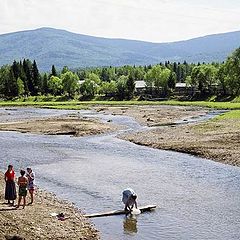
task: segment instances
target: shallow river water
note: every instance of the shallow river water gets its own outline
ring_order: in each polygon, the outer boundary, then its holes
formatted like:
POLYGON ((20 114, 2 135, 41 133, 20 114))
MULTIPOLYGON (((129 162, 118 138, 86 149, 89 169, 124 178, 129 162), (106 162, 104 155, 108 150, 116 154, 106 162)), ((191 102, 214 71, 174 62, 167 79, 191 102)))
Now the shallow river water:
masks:
MULTIPOLYGON (((76 138, 68 136, 45 136, 12 132, 0 132, 0 169, 4 170, 10 162, 14 164, 16 170, 23 167, 32 166, 37 175, 37 183, 40 187, 56 193, 60 197, 73 202, 86 213, 102 212, 112 210, 117 210, 123 208, 121 201, 121 193, 124 188, 131 187, 138 193, 138 205, 157 204, 157 209, 149 213, 145 213, 134 217, 116 216, 91 219, 100 233, 103 239, 114 239, 118 240, 133 239, 218 239, 223 240, 240 239, 240 168, 226 165, 203 159, 185 154, 148 148, 118 139, 115 134, 76 138)), ((75 111, 66 111, 23 108, 22 109, 10 110, 0 109, 0 116, 12 121, 20 118, 57 115, 79 112, 75 111)), ((112 122, 127 126, 128 130, 145 130, 130 117, 103 115, 86 111, 81 111, 86 116, 98 116, 104 121, 112 120, 112 122)))

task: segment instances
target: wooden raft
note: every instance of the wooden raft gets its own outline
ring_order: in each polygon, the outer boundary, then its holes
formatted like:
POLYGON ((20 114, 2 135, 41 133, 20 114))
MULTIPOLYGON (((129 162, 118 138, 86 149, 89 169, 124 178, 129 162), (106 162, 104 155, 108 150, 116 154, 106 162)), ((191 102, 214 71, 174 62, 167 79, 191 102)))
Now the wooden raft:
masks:
MULTIPOLYGON (((89 214, 84 215, 85 217, 90 218, 100 217, 109 216, 118 215, 127 214, 130 212, 126 212, 123 210, 117 210, 113 211, 105 212, 101 213, 89 214)), ((138 208, 141 212, 142 213, 148 211, 150 211, 156 208, 158 206, 154 205, 149 205, 145 206, 142 206, 138 208)))

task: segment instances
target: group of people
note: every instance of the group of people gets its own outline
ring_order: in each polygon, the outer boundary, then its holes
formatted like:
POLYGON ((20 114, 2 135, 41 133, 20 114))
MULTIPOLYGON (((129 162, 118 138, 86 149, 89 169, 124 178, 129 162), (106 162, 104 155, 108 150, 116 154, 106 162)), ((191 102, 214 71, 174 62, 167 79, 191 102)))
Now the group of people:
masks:
MULTIPOLYGON (((31 200, 29 204, 29 205, 33 203, 34 185, 35 174, 34 173, 30 167, 26 169, 28 170, 27 171, 23 170, 20 170, 20 175, 17 180, 18 188, 19 186, 18 197, 18 202, 16 208, 19 208, 22 200, 23 200, 23 208, 25 208, 26 204, 26 200, 27 192, 29 191, 30 196, 31 200)), ((10 204, 14 206, 14 201, 15 201, 17 197, 15 179, 15 173, 12 165, 9 165, 7 170, 5 173, 5 181, 6 185, 5 190, 5 200, 7 200, 9 205, 10 204)))
MULTIPOLYGON (((31 200, 29 204, 29 205, 33 203, 34 185, 35 174, 34 173, 30 167, 26 169, 28 170, 27 171, 23 170, 20 170, 20 175, 17 180, 18 188, 19 186, 18 197, 18 202, 16 208, 19 208, 22 200, 23 200, 23 208, 25 208, 26 204, 26 200, 27 192, 29 191, 30 196, 31 200)), ((5 173, 5 180, 6 184, 5 191, 5 200, 7 200, 9 205, 10 204, 14 206, 14 202, 17 198, 15 181, 15 173, 12 165, 9 165, 7 170, 5 173)), ((135 205, 136 210, 137 208, 137 201, 136 203, 137 196, 135 192, 130 188, 128 188, 123 191, 122 196, 122 201, 125 205, 124 209, 126 213, 130 213, 135 205)))

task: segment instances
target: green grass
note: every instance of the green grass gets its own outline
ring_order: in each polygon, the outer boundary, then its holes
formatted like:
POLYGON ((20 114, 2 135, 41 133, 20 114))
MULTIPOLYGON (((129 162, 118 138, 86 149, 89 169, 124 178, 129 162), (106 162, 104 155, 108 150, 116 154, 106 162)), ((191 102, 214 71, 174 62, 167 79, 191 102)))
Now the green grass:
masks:
POLYGON ((221 109, 235 110, 240 109, 240 101, 237 100, 239 99, 235 99, 234 102, 219 102, 197 101, 161 101, 135 101, 137 100, 131 101, 78 101, 74 100, 70 101, 32 101, 32 98, 31 101, 2 101, 0 102, 0 106, 4 107, 17 106, 28 106, 45 107, 63 109, 79 109, 86 108, 92 105, 104 105, 113 106, 136 105, 162 105, 195 106, 206 107, 210 108, 221 109))
POLYGON ((227 112, 218 116, 213 119, 216 120, 224 120, 235 119, 239 119, 240 122, 240 110, 233 110, 228 112, 227 112))
POLYGON ((235 98, 232 102, 239 103, 240 103, 240 96, 239 96, 235 98))
POLYGON ((89 109, 88 105, 57 105, 53 106, 55 105, 51 106, 49 105, 40 106, 43 108, 53 109, 57 109, 72 110, 84 110, 89 109))
POLYGON ((198 101, 165 101, 161 103, 163 104, 170 105, 188 106, 196 106, 212 108, 219 109, 230 109, 228 110, 240 109, 240 102, 216 102, 198 101))

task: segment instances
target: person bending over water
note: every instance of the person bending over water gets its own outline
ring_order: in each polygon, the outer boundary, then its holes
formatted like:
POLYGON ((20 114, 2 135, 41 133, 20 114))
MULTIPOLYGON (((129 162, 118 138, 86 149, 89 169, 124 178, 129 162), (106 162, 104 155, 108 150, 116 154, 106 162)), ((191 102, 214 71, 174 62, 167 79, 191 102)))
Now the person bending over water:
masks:
POLYGON ((26 204, 27 187, 28 185, 28 178, 24 176, 26 171, 22 170, 20 172, 21 175, 18 179, 19 191, 19 195, 18 204, 16 208, 19 208, 20 206, 20 204, 23 197, 23 209, 25 208, 26 204))
POLYGON ((16 198, 16 194, 15 177, 15 173, 12 165, 9 165, 4 177, 6 185, 5 190, 5 200, 8 200, 8 204, 10 204, 14 205, 14 201, 16 198), (10 202, 11 200, 12 202, 12 203, 10 202))
POLYGON ((137 207, 137 201, 136 203, 137 196, 135 192, 130 188, 128 188, 124 190, 122 194, 123 194, 122 198, 122 202, 126 205, 125 206, 124 210, 127 212, 131 212, 135 204, 136 209, 137 207))
POLYGON ((30 194, 31 200, 32 201, 28 204, 32 204, 33 202, 34 185, 35 175, 31 168, 29 168, 31 167, 27 168, 27 175, 26 175, 28 179, 28 189, 30 194))

